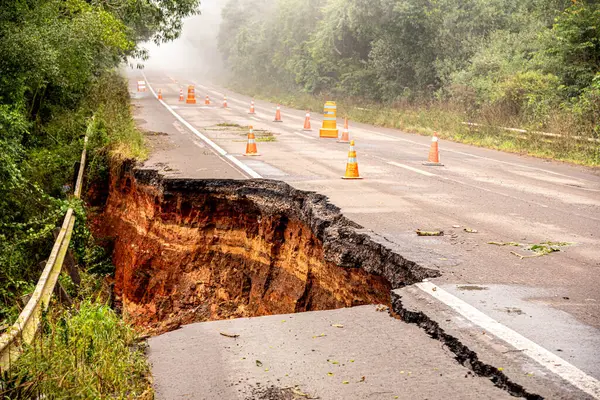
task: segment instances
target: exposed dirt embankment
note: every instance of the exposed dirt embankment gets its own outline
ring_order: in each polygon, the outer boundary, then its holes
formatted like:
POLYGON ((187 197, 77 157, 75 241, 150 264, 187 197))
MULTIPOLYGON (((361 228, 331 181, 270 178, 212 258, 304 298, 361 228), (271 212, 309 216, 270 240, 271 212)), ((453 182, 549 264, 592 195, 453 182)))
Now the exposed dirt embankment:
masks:
POLYGON ((374 242, 365 234, 358 232, 360 227, 343 217, 338 208, 328 203, 326 197, 314 193, 299 191, 282 182, 262 180, 237 181, 231 180, 192 180, 166 179, 153 171, 125 169, 111 176, 109 195, 97 228, 98 235, 114 240, 113 260, 116 266, 115 295, 127 319, 139 326, 153 332, 163 332, 185 323, 218 319, 329 309, 372 303, 390 303, 390 288, 412 283, 437 273, 422 268, 374 242))

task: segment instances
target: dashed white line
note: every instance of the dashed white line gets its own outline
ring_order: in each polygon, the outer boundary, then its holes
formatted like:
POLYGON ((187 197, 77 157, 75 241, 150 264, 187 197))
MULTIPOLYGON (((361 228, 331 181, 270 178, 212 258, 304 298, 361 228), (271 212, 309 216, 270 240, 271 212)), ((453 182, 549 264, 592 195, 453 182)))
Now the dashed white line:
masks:
POLYGON ((303 134, 299 132, 292 132, 294 133, 305 138, 312 140, 316 140, 316 138, 303 134))
POLYGON ((432 177, 438 175, 419 169, 403 164, 391 161, 388 161, 388 164, 392 165, 412 171, 423 175, 426 176, 432 177))
POLYGON ((600 400, 600 382, 561 358, 511 329, 505 326, 477 309, 434 284, 430 282, 422 282, 415 285, 420 289, 451 308, 473 323, 518 349, 544 367, 595 398, 600 400))

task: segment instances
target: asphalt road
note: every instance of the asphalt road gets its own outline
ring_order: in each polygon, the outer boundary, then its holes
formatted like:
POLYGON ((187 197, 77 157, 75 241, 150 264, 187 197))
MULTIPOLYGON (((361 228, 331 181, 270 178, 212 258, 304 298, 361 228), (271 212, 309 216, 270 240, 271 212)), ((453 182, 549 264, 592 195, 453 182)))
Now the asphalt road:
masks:
MULTIPOLYGON (((283 180, 297 188, 326 194, 351 219, 380 235, 392 249, 425 266, 439 269, 443 275, 434 281, 438 286, 594 377, 600 379, 600 242, 598 230, 600 219, 600 173, 596 170, 442 141, 440 145, 443 167, 424 167, 431 138, 351 122, 350 135, 355 141, 362 181, 342 181, 349 146, 317 137, 322 116, 312 112, 313 132, 301 131, 305 111, 282 108, 283 123, 272 122, 276 105, 256 100, 257 115, 248 115, 249 98, 189 77, 157 71, 146 71, 147 79, 154 90, 161 88, 165 103, 184 120, 234 157, 265 178, 283 180), (275 141, 257 143, 262 156, 249 159, 241 156, 245 148, 244 137, 234 130, 214 128, 219 123, 250 125, 273 133, 275 141), (512 253, 529 254, 522 248, 492 245, 490 241, 532 244, 549 241, 573 243, 559 252, 541 257, 521 259, 512 253), (178 101, 179 88, 196 84, 198 105, 186 105, 178 101), (416 228, 445 230, 443 237, 416 237, 416 228), (202 100, 208 93, 214 105, 204 106, 202 100), (229 109, 221 108, 223 94, 227 94, 229 109), (476 229, 477 233, 464 232, 463 228, 476 229)), ((138 115, 148 130, 167 133, 168 137, 156 136, 153 140, 158 149, 147 163, 179 176, 243 178, 243 174, 226 159, 215 169, 215 154, 148 93, 137 95, 138 115)), ((131 71, 131 80, 143 79, 140 73, 131 71)))
POLYGON ((376 311, 374 306, 362 306, 349 309, 220 321, 188 325, 179 330, 150 339, 150 360, 153 365, 157 398, 169 399, 285 399, 285 391, 307 394, 288 398, 353 399, 510 399, 510 394, 494 387, 489 380, 476 377, 449 357, 446 350, 431 340, 416 326, 405 324, 391 318, 385 313, 376 311), (270 390, 282 397, 264 396, 270 390), (221 334, 240 335, 234 339, 221 334))

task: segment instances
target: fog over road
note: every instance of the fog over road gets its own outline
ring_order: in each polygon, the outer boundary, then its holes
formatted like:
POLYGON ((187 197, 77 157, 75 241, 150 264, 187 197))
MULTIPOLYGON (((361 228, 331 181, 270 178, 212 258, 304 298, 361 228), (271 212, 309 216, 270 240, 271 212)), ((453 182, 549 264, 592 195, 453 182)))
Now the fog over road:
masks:
MULTIPOLYGON (((150 92, 134 94, 139 116, 147 130, 165 132, 169 135, 146 164, 160 168, 168 164, 170 176, 199 178, 220 177, 242 178, 247 172, 231 164, 231 156, 263 178, 281 180, 296 188, 325 194, 349 218, 371 231, 388 247, 423 266, 438 269, 442 276, 431 281, 446 292, 570 364, 589 379, 587 383, 597 391, 600 374, 600 171, 443 141, 440 145, 443 167, 424 167, 431 138, 350 122, 350 137, 355 140, 360 173, 365 179, 358 181, 342 181, 349 145, 317 137, 323 115, 312 111, 312 132, 302 131, 304 111, 282 107, 283 123, 274 123, 275 104, 256 100, 256 115, 247 115, 251 98, 217 86, 201 62, 189 65, 179 46, 159 53, 174 55, 157 63, 152 58, 144 71, 128 71, 132 90, 135 80, 146 79, 154 90, 161 89, 165 104, 182 119, 225 151, 230 159, 214 159, 207 164, 205 158, 193 156, 197 152, 209 153, 210 147, 201 141, 179 120, 162 106, 150 92), (233 128, 214 129, 218 123, 239 124, 272 133, 273 140, 258 142, 259 157, 244 158, 245 133, 233 128), (502 246, 489 242, 531 245, 549 242, 570 243, 559 252, 531 258, 522 258, 517 255, 532 255, 524 247, 502 246), (187 105, 178 101, 179 90, 195 84, 199 104, 187 105), (441 237, 418 237, 415 229, 445 231, 441 237), (206 94, 214 101, 209 107, 202 104, 206 94), (225 94, 228 101, 228 109, 220 107, 225 94), (216 176, 206 171, 214 168, 221 171, 216 176)), ((415 308, 439 317, 448 329, 470 335, 483 330, 466 315, 456 316, 457 304, 440 303, 423 290, 403 292, 415 308)), ((520 354, 518 359, 512 359, 513 373, 525 375, 532 369, 563 388, 569 385, 520 354)), ((198 328, 189 328, 152 340, 151 360, 165 370, 156 355, 165 351, 169 338, 186 333, 194 337, 198 328)), ((486 337, 484 326, 483 337, 470 337, 476 347, 494 352, 507 343, 486 337)), ((584 395, 569 389, 556 397, 582 399, 584 395)), ((529 352, 524 349, 512 348, 509 343, 506 352, 529 352)), ((538 382, 531 385, 542 392, 544 384, 538 382)))

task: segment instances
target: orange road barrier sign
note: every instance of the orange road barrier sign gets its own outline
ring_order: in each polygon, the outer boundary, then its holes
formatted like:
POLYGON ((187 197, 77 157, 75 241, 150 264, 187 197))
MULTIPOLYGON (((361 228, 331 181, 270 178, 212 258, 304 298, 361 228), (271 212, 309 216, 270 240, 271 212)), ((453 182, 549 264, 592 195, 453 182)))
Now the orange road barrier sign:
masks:
POLYGON ((253 98, 251 101, 249 112, 249 114, 255 114, 255 104, 253 98))
POLYGON ((182 102, 184 101, 184 97, 183 90, 184 89, 180 88, 179 95, 179 101, 182 102))
POLYGON ((308 109, 306 112, 305 120, 303 128, 304 131, 312 131, 311 126, 310 117, 310 113, 308 109))
POLYGON ((349 119, 345 118, 344 127, 342 133, 341 139, 337 141, 339 142, 338 143, 350 143, 349 136, 348 120, 349 119))
POLYGON ((158 100, 163 100, 163 98, 161 89, 158 89, 158 100))
POLYGON ((141 81, 137 81, 137 91, 140 92, 145 92, 146 90, 146 82, 143 80, 139 80, 141 81))
POLYGON ((281 109, 279 104, 278 103, 276 110, 276 112, 274 122, 282 122, 281 115, 281 109))
POLYGON ((223 108, 228 108, 227 100, 227 96, 224 96, 223 104, 223 108))
POLYGON ((247 143, 245 156, 257 156, 259 155, 257 149, 256 141, 252 126, 249 126, 248 140, 247 143))
POLYGON ((322 127, 320 130, 320 137, 325 138, 338 138, 337 119, 337 108, 336 103, 332 101, 327 101, 324 106, 324 115, 322 127))
POLYGON ((437 132, 434 132, 431 145, 429 154, 428 161, 423 163, 423 165, 432 166, 443 166, 443 165, 440 161, 439 153, 439 149, 438 145, 439 137, 437 132))
POLYGON ((188 92, 186 102, 186 104, 196 104, 195 92, 195 88, 194 85, 189 85, 188 88, 188 92))
POLYGON ((341 179, 363 179, 359 175, 358 165, 356 156, 356 152, 354 147, 356 142, 352 141, 350 143, 350 147, 348 155, 348 158, 345 175, 341 179))
POLYGON ((211 103, 208 95, 206 95, 205 100, 205 105, 210 105, 211 103))

